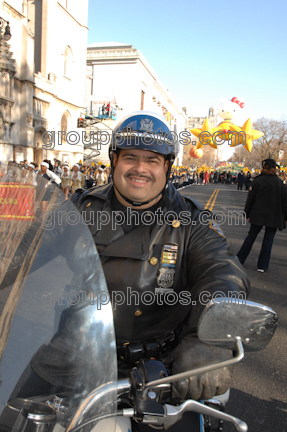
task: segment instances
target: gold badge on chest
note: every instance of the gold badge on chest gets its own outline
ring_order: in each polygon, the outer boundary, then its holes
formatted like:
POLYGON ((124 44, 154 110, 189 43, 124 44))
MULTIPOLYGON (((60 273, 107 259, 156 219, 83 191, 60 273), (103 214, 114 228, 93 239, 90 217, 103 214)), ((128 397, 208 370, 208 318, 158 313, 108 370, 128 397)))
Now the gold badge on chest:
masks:
POLYGON ((160 263, 159 274, 157 278, 158 287, 154 289, 156 293, 159 292, 173 291, 172 287, 174 282, 175 269, 177 260, 178 249, 178 245, 174 243, 168 243, 163 245, 161 255, 161 259, 160 263))

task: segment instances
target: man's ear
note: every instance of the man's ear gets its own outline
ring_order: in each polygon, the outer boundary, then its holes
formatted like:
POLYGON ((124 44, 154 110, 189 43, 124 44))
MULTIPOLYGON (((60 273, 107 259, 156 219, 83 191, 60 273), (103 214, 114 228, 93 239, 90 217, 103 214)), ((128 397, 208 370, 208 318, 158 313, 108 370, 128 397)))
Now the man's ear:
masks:
POLYGON ((166 173, 167 172, 170 164, 170 161, 168 160, 166 160, 164 165, 164 169, 166 173))
POLYGON ((116 153, 114 151, 113 156, 113 165, 115 169, 118 159, 118 157, 116 153))

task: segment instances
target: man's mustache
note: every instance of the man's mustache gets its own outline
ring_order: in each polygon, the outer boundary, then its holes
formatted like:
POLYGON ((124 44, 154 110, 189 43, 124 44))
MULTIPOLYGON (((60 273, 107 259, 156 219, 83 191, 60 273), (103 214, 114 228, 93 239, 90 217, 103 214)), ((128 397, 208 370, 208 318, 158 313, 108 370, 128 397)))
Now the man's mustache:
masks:
POLYGON ((136 177, 144 179, 149 181, 153 181, 154 179, 153 177, 137 173, 138 172, 131 172, 133 173, 128 173, 123 177, 127 178, 132 177, 136 177))

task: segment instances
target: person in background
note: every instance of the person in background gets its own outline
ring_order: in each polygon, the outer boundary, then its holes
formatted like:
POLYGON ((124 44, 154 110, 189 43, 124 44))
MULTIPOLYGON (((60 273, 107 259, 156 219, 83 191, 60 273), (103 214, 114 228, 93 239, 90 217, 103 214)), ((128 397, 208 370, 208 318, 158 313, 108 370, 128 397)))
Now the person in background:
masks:
POLYGON ((111 169, 110 168, 106 168, 106 172, 108 177, 108 183, 111 183, 112 181, 111 169))
POLYGON ((25 179, 24 181, 28 183, 32 184, 35 186, 37 186, 37 174, 35 171, 35 166, 33 162, 28 164, 27 165, 27 169, 24 169, 23 172, 23 177, 21 178, 25 179))
POLYGON ((62 171, 62 169, 61 168, 58 160, 55 160, 55 163, 53 171, 58 177, 61 177, 62 171))
POLYGON ((80 167, 81 168, 79 164, 75 164, 73 167, 73 172, 71 176, 72 183, 71 190, 71 194, 72 194, 78 189, 83 189, 83 188, 85 185, 85 178, 84 174, 80 171, 80 167))
POLYGON ((204 181, 204 173, 202 170, 200 173, 200 184, 203 185, 204 181))
POLYGON ((65 195, 65 199, 68 199, 68 195, 72 184, 71 176, 69 168, 67 165, 64 165, 62 174, 61 175, 61 189, 65 195))
MULTIPOLYGON (((62 182, 61 181, 57 175, 52 172, 54 171, 49 170, 49 162, 48 160, 44 160, 40 165, 40 170, 38 174, 38 176, 54 182, 58 185, 62 182)), ((53 189, 49 188, 47 184, 46 183, 45 188, 41 188, 40 192, 44 192, 44 194, 42 193, 40 204, 41 212, 41 217, 42 217, 46 210, 50 199, 53 193, 53 189), (46 189, 45 191, 43 190, 46 189)))
POLYGON ((27 164, 28 170, 30 174, 30 178, 33 180, 33 184, 36 186, 37 186, 36 178, 37 178, 36 166, 34 162, 30 162, 32 163, 27 164))
POLYGON ((92 188, 95 182, 94 178, 92 174, 92 171, 90 167, 86 167, 84 172, 85 178, 85 188, 88 189, 92 188))
POLYGON ((248 171, 245 177, 245 183, 246 191, 249 191, 251 183, 251 173, 248 171))
POLYGON ((238 173, 237 180, 237 188, 238 190, 242 190, 242 189, 244 182, 245 177, 243 171, 241 171, 238 173))
POLYGON ((249 232, 241 248, 237 254, 242 265, 248 256, 255 240, 261 230, 265 225, 265 232, 257 266, 258 271, 262 273, 268 270, 273 242, 277 229, 282 230, 286 227, 287 213, 287 192, 286 188, 276 174, 276 167, 278 167, 274 159, 267 159, 262 162, 262 173, 254 179, 252 186, 249 192, 245 206, 246 217, 250 224, 249 232))
POLYGON ((227 184, 232 184, 232 175, 231 171, 228 171, 227 174, 227 184))
POLYGON ((105 171, 105 167, 106 166, 102 165, 100 167, 99 165, 98 171, 96 175, 96 178, 97 186, 103 185, 108 183, 108 179, 107 175, 105 171))

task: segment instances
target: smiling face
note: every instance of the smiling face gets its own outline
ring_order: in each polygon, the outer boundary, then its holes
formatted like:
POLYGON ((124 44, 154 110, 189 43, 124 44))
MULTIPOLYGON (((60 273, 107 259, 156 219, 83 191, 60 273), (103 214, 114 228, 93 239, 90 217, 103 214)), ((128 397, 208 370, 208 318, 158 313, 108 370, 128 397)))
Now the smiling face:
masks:
POLYGON ((131 150, 121 150, 118 156, 114 152, 114 182, 116 187, 115 192, 117 198, 123 205, 138 208, 133 206, 132 206, 122 198, 118 191, 123 195, 131 200, 138 202, 145 202, 155 198, 147 204, 140 207, 142 209, 148 208, 157 203, 162 196, 156 197, 164 188, 166 181, 166 174, 169 165, 169 161, 165 161, 164 156, 151 151, 130 149, 131 150))

